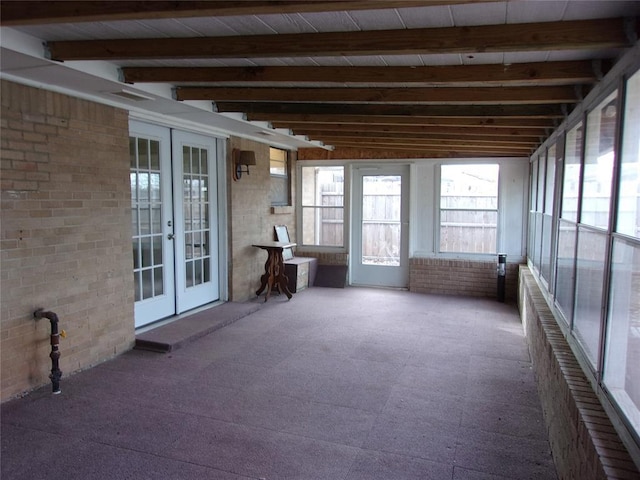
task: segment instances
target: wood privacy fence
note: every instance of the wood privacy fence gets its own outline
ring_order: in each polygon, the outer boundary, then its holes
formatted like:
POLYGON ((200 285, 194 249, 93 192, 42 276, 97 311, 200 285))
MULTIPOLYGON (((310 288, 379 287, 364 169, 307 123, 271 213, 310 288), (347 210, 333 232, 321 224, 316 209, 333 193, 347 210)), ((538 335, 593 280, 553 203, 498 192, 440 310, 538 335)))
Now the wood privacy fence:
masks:
POLYGON ((362 215, 363 220, 362 229, 362 250, 363 264, 398 264, 400 256, 401 212, 401 195, 397 193, 367 194, 366 192, 363 196, 362 215))
POLYGON ((495 253, 497 246, 497 195, 469 195, 455 194, 455 195, 441 195, 440 228, 440 242, 439 249, 443 252, 489 253, 495 253))
MULTIPOLYGON (((453 209, 441 209, 440 236, 440 251, 449 252, 495 253, 497 242, 497 210, 495 210, 495 200, 491 198, 451 196, 443 198, 443 204, 453 209), (475 208, 463 208, 467 205, 474 205, 475 208)), ((380 193, 364 193, 362 209, 362 255, 365 263, 386 264, 395 264, 400 258, 401 212, 401 193, 388 191, 380 193)), ((324 184, 320 190, 319 207, 311 207, 315 211, 316 227, 322 245, 343 245, 344 231, 344 195, 342 189, 336 189, 334 184, 324 184)))

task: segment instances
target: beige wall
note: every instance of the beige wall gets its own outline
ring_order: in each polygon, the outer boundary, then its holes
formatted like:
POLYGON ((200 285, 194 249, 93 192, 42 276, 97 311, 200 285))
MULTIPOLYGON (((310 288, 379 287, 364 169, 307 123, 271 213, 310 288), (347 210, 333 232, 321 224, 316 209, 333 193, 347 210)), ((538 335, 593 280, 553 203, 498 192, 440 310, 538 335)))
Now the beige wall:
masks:
POLYGON ((1 233, 2 246, 0 331, 1 335, 1 399, 4 400, 29 389, 49 382, 48 375, 51 368, 48 320, 33 321, 32 313, 38 306, 58 313, 61 328, 67 331, 67 338, 61 340, 61 368, 65 375, 105 360, 130 348, 134 340, 133 305, 133 281, 131 271, 129 159, 127 112, 59 94, 3 81, 1 87, 2 152, 1 233))
MULTIPOLYGON (((62 340, 60 366, 65 376, 103 361, 131 348, 134 342, 133 287, 131 256, 128 115, 125 111, 51 92, 2 81, 2 207, 1 308, 0 314, 1 350, 1 401, 49 382, 50 361, 49 322, 32 320, 32 312, 39 307, 56 312, 68 337, 62 340)), ((270 204, 269 145, 232 137, 227 146, 229 238, 229 288, 231 301, 243 301, 254 297, 266 258, 265 252, 250 246, 254 243, 273 239, 273 225, 286 224, 295 242, 295 217, 293 207, 272 209, 270 204), (237 182, 233 181, 231 155, 234 148, 256 150, 257 165, 237 182)), ((291 184, 295 185, 295 156, 292 152, 291 184)))
MULTIPOLYGON (((282 224, 287 225, 291 240, 295 242, 295 216, 293 207, 279 207, 272 211, 270 200, 269 146, 245 139, 230 138, 227 151, 229 206, 229 240, 230 250, 229 281, 230 301, 244 301, 255 297, 255 291, 260 285, 260 277, 264 272, 264 265, 267 253, 250 245, 263 241, 270 241, 274 239, 274 226, 282 224), (257 165, 250 167, 250 175, 245 174, 237 181, 233 181, 232 174, 233 163, 231 158, 234 149, 255 151, 257 165)), ((292 152, 291 164, 292 206, 295 202, 295 152, 292 152)))

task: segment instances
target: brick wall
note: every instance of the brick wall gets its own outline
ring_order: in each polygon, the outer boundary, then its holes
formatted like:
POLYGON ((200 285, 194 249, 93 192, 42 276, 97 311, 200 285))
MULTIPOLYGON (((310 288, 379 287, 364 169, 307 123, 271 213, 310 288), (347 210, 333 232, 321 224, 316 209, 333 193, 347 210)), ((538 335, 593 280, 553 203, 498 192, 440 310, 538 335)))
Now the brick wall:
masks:
MULTIPOLYGON (((497 261, 480 261, 428 258, 411 258, 409 263, 410 271, 410 291, 420 293, 476 296, 481 297, 497 297, 497 261)), ((505 300, 512 301, 516 300, 518 265, 513 263, 507 263, 505 300)))
POLYGON ((318 265, 348 265, 348 253, 332 252, 317 252, 305 249, 303 252, 300 252, 296 255, 303 257, 312 257, 318 259, 318 265))
MULTIPOLYGON (((291 241, 295 241, 295 216, 293 207, 277 207, 272 210, 270 198, 269 146, 250 140, 232 137, 227 146, 227 151, 229 206, 229 246, 230 250, 229 281, 229 295, 231 301, 244 301, 255 297, 255 292, 260 285, 260 278, 264 271, 264 264, 266 260, 266 252, 251 246, 256 243, 274 240, 274 225, 287 225, 291 241), (234 149, 255 151, 257 166, 251 166, 249 175, 244 174, 237 182, 232 180, 232 153, 234 149)), ((291 153, 291 205, 295 205, 295 152, 291 153)))
POLYGON ((38 306, 56 312, 60 319, 60 328, 66 330, 68 337, 61 340, 61 368, 65 375, 100 362, 130 348, 134 338, 133 303, 133 282, 131 271, 129 159, 127 112, 51 92, 2 81, 1 90, 1 286, 0 330, 1 334, 1 399, 5 400, 32 388, 49 382, 48 374, 51 367, 49 337, 50 325, 47 320, 34 321, 31 314, 38 306))
POLYGON ((525 265, 520 268, 519 304, 531 355, 551 448, 560 480, 639 479, 640 474, 606 414, 567 342, 533 276, 525 265))

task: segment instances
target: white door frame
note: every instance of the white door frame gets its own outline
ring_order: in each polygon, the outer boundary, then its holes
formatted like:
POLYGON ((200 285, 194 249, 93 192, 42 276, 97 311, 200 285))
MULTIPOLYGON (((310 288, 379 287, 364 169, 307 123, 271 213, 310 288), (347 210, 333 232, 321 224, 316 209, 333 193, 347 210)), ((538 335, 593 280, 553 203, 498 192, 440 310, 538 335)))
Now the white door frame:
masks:
MULTIPOLYGON (((172 146, 174 197, 174 227, 175 257, 176 313, 180 313, 220 299, 218 266, 219 262, 218 229, 218 180, 216 155, 217 151, 215 138, 177 130, 172 130, 172 146), (209 224, 209 232, 208 251, 203 251, 204 240, 191 239, 192 244, 201 245, 190 254, 184 237, 194 235, 202 236, 200 232, 191 234, 185 232, 184 186, 183 147, 194 148, 196 152, 207 151, 206 174, 208 179, 207 195, 209 208, 206 209, 206 217, 201 217, 209 224), (207 271, 205 277, 209 280, 197 285, 189 285, 186 280, 185 262, 194 255, 207 255, 207 261, 204 266, 207 271)), ((193 266, 204 264, 198 258, 193 258, 188 262, 193 266)), ((198 212, 194 211, 191 220, 198 224, 200 220, 198 212)), ((192 165, 194 171, 198 170, 198 165, 192 165)), ((192 177, 196 183, 201 174, 196 177, 192 177)), ((200 164, 199 158, 194 164, 200 164)))
POLYGON ((409 284, 409 191, 410 170, 408 165, 388 165, 354 166, 351 174, 352 198, 351 204, 352 212, 350 230, 351 245, 349 258, 350 270, 350 283, 354 285, 387 287, 396 288, 407 288, 409 284), (400 266, 372 265, 362 263, 362 236, 363 214, 363 177, 374 175, 397 175, 401 177, 402 185, 401 189, 400 248, 400 266))
MULTIPOLYGON (((175 225, 178 219, 173 217, 177 205, 173 190, 174 179, 182 177, 180 164, 180 175, 176 176, 176 161, 172 162, 172 147, 171 142, 172 132, 187 135, 187 138, 195 139, 210 145, 209 165, 211 196, 211 203, 217 203, 217 207, 209 210, 212 229, 212 234, 210 238, 212 252, 216 251, 211 260, 215 264, 211 274, 216 276, 217 290, 216 298, 209 300, 223 302, 228 301, 228 237, 226 166, 226 142, 213 133, 199 132, 192 138, 190 132, 178 125, 175 129, 163 122, 151 123, 145 118, 138 119, 132 112, 129 125, 130 135, 160 140, 163 163, 161 171, 170 173, 161 177, 163 191, 171 195, 167 207, 168 212, 163 215, 163 226, 164 250, 171 253, 170 270, 165 273, 165 285, 171 285, 175 289, 176 281, 175 239, 170 239, 170 234, 176 235, 175 225)), ((179 295, 171 289, 164 297, 166 304, 160 306, 160 300, 152 299, 148 301, 135 302, 135 327, 137 328, 174 315, 199 305, 185 303, 179 304, 179 295)))
POLYGON ((130 136, 159 141, 160 171, 160 183, 162 207, 161 212, 162 248, 163 255, 162 266, 163 294, 149 298, 136 301, 134 305, 134 322, 136 328, 166 317, 175 313, 175 296, 174 247, 169 235, 173 233, 173 207, 171 161, 171 142, 169 129, 138 122, 131 120, 129 130, 130 136))

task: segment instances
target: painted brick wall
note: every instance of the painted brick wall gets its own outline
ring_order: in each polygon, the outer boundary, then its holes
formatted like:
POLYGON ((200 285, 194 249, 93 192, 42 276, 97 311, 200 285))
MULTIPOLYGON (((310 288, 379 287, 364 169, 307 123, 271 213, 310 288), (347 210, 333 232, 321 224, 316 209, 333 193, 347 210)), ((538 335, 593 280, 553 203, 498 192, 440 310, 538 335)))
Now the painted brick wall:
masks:
MULTIPOLYGON (((295 216, 293 207, 278 207, 271 210, 270 194, 269 146, 250 140, 232 137, 227 147, 228 156, 227 163, 229 169, 227 173, 229 198, 229 246, 230 250, 229 281, 230 300, 242 302, 255 297, 255 292, 260 285, 260 278, 264 271, 264 265, 267 257, 266 252, 251 246, 256 243, 274 240, 274 225, 287 225, 291 241, 295 241, 295 216), (234 149, 255 151, 257 165, 250 167, 250 175, 245 174, 237 181, 233 181, 232 174, 233 163, 231 157, 234 149)), ((292 152, 290 169, 292 190, 292 205, 295 205, 295 152, 292 152)))
MULTIPOLYGON (((496 261, 479 261, 448 259, 424 258, 411 258, 409 263, 410 269, 410 292, 485 297, 497 297, 497 268, 496 261)), ((513 263, 507 263, 505 301, 516 301, 518 274, 518 265, 513 263)))
POLYGON ((60 328, 66 330, 68 337, 61 340, 61 368, 65 375, 108 359, 131 347, 134 339, 133 304, 133 281, 131 273, 130 204, 128 136, 128 112, 3 80, 1 87, 1 298, 0 321, 1 343, 1 399, 5 400, 30 389, 49 382, 48 375, 51 367, 48 320, 33 321, 32 313, 38 306, 56 312, 60 319, 60 328))
POLYGON ((534 278, 526 266, 522 266, 520 270, 519 305, 532 359, 550 444, 560 480, 639 479, 640 474, 606 414, 566 340, 534 278))

